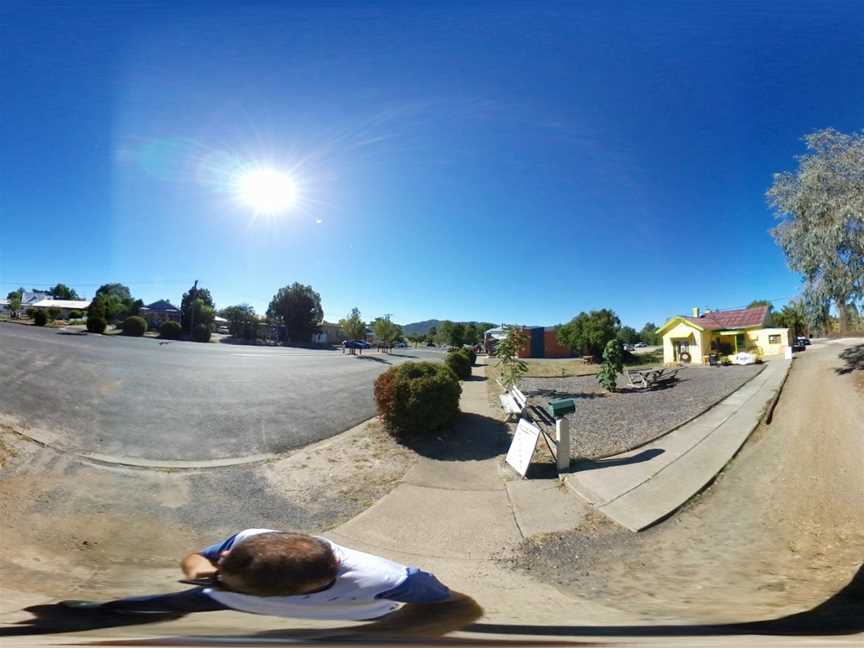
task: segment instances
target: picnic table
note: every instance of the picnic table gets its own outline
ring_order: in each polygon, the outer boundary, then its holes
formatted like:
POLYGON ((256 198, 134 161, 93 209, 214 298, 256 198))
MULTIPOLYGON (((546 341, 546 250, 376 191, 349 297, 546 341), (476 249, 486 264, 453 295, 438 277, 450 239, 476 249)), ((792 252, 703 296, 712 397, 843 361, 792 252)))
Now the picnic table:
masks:
POLYGON ((657 368, 643 369, 639 370, 635 369, 629 369, 625 367, 624 372, 630 386, 639 389, 646 389, 663 385, 667 385, 676 380, 678 369, 657 368))

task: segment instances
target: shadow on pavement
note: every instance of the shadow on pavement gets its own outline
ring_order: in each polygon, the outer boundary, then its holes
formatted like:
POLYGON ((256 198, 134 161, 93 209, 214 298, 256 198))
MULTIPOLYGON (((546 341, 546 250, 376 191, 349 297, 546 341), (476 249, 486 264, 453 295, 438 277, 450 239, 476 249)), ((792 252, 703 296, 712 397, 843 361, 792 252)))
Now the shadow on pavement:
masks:
POLYGON ((412 439, 404 440, 403 444, 425 457, 438 460, 453 461, 482 460, 492 458, 506 451, 510 441, 507 426, 501 421, 473 413, 463 413, 452 428, 432 438, 412 439))
POLYGON ((144 625, 178 619, 185 615, 179 614, 170 614, 126 616, 95 610, 79 610, 71 609, 55 604, 42 604, 24 608, 25 611, 33 615, 32 619, 21 621, 12 626, 0 627, 0 637, 76 632, 107 628, 144 625))
POLYGON ((384 358, 374 356, 370 355, 356 355, 356 359, 371 361, 388 365, 392 364, 391 362, 384 358))
POLYGON ((650 460, 659 455, 663 454, 666 451, 658 447, 651 449, 647 449, 629 458, 613 459, 598 459, 600 460, 580 459, 571 465, 574 470, 583 471, 599 469, 616 466, 638 463, 650 460))
POLYGON ((839 354, 839 358, 843 360, 847 364, 843 367, 836 369, 836 373, 841 375, 850 373, 856 370, 860 370, 864 371, 864 344, 859 345, 847 348, 839 354))
MULTIPOLYGON (((805 612, 765 621, 719 624, 617 626, 500 624, 479 623, 466 627, 463 632, 486 634, 558 637, 647 637, 749 635, 784 636, 822 636, 855 634, 864 631, 864 564, 847 585, 823 603, 805 612)), ((62 633, 149 624, 178 619, 184 615, 122 616, 91 611, 71 610, 55 605, 36 605, 24 609, 35 617, 0 629, 0 637, 62 633)), ((409 643, 417 645, 506 645, 510 642, 495 639, 479 640, 450 638, 418 639, 396 635, 386 638, 379 635, 365 635, 355 627, 321 630, 271 630, 247 635, 255 644, 259 639, 271 643, 281 638, 291 644, 306 642, 318 644, 328 641, 343 643, 409 643)), ((199 634, 195 637, 145 640, 108 640, 95 642, 91 645, 226 645, 236 639, 236 645, 245 645, 242 638, 221 637, 209 639, 199 634)), ((520 645, 533 644, 521 639, 513 643, 520 645)), ((532 645, 549 645, 538 641, 532 645)), ((549 643, 560 645, 561 641, 549 643)))

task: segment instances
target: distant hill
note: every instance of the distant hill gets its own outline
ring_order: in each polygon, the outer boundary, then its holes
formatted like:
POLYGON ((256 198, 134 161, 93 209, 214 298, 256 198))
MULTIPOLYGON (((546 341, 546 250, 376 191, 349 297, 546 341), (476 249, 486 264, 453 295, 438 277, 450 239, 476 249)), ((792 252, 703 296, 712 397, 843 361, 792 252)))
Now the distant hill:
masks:
POLYGON ((427 334, 431 328, 439 326, 441 320, 433 319, 424 321, 402 325, 402 331, 404 336, 422 336, 427 334))
MULTIPOLYGON (((432 319, 429 320, 402 325, 402 331, 404 336, 422 336, 427 334, 432 327, 440 327, 442 320, 432 319)), ((473 322, 475 325, 476 323, 482 332, 497 325, 489 323, 473 322)))

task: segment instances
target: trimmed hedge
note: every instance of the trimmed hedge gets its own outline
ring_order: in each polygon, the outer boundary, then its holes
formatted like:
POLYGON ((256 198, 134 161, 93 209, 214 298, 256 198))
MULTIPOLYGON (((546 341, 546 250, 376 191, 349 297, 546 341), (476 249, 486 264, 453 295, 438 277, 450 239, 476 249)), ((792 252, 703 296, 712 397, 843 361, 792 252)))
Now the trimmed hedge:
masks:
POLYGON ((133 316, 126 319, 123 324, 123 331, 125 335, 138 337, 143 336, 147 329, 147 322, 141 317, 137 316, 133 316))
POLYGON ((48 319, 47 315, 44 311, 40 309, 36 309, 33 315, 33 321, 36 326, 45 326, 48 319))
POLYGON ((182 330, 181 324, 178 322, 169 320, 161 324, 160 329, 159 328, 160 337, 167 339, 177 339, 181 336, 182 330))
POLYGON ((89 332, 103 334, 107 326, 107 319, 100 317, 88 317, 86 325, 89 332))
POLYGON ((472 347, 462 347, 461 352, 465 353, 468 357, 472 366, 476 364, 477 354, 472 347))
POLYGON ((460 350, 456 350, 448 352, 445 363, 459 379, 464 380, 468 379, 471 375, 471 361, 469 356, 460 350))
POLYGON ((210 327, 207 325, 202 323, 195 326, 192 332, 192 339, 197 342, 210 342, 211 332, 210 327))
POLYGON ((408 362, 391 368, 380 376, 375 382, 374 393, 378 411, 391 435, 402 440, 429 435, 451 425, 459 415, 459 399, 462 391, 457 377, 447 366, 429 362, 408 362))

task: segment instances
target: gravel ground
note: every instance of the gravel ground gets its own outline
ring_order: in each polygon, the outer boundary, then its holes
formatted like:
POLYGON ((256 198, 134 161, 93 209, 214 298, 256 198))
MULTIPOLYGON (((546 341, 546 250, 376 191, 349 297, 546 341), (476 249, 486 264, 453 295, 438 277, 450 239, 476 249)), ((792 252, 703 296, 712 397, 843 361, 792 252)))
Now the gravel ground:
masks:
POLYGON ((672 428, 682 424, 732 393, 764 368, 759 365, 714 368, 690 367, 681 369, 678 374, 679 380, 669 388, 648 391, 625 389, 626 379, 619 375, 618 384, 622 391, 612 394, 606 393, 593 376, 562 378, 523 378, 521 386, 532 404, 544 405, 551 398, 573 397, 577 399, 576 414, 571 417, 571 456, 583 458, 600 458, 635 448, 661 436, 672 428))

